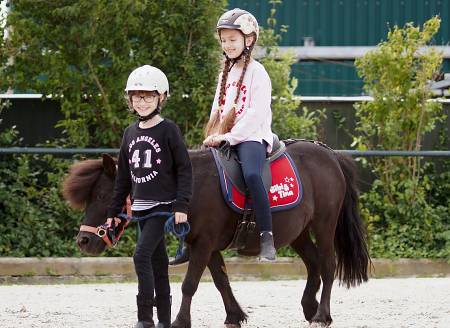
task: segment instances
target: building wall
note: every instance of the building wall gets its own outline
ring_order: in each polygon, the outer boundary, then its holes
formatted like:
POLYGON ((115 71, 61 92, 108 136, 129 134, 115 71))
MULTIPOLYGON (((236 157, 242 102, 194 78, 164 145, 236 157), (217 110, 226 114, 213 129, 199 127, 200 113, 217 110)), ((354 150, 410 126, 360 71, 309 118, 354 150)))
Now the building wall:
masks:
MULTIPOLYGON (((388 28, 395 25, 402 26, 409 21, 420 25, 433 16, 438 15, 442 18, 440 30, 434 40, 434 45, 448 45, 450 41, 450 0, 283 0, 282 4, 276 6, 276 14, 277 26, 288 25, 288 31, 284 36, 280 46, 304 46, 304 37, 312 37, 316 46, 375 46, 381 41, 386 39, 388 28)), ((293 75, 299 79, 297 94, 308 96, 351 96, 363 94, 362 83, 358 77, 352 61, 316 60, 300 61, 293 66, 293 75)), ((267 19, 272 6, 268 0, 257 0, 251 1, 229 0, 229 8, 239 7, 248 10, 254 14, 262 26, 267 26, 267 19)), ((450 60, 446 60, 442 72, 450 72, 450 60)))
POLYGON ((15 98, 11 99, 1 99, 8 102, 8 106, 0 111, 0 131, 10 128, 15 126, 19 133, 20 138, 22 138, 21 146, 34 146, 62 136, 62 130, 54 127, 58 121, 64 118, 60 110, 60 106, 59 102, 48 99, 42 100, 39 98, 15 98))

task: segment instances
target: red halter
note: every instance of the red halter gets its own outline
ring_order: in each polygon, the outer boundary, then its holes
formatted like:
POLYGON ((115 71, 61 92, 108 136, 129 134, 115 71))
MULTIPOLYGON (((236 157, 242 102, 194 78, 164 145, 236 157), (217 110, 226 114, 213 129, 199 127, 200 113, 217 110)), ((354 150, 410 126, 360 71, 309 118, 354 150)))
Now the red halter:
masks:
MULTIPOLYGON (((92 233, 101 238, 105 243, 108 247, 114 247, 117 242, 120 238, 124 232, 125 228, 129 225, 129 221, 127 220, 117 235, 115 242, 111 241, 110 239, 107 232, 108 231, 108 227, 106 223, 106 222, 103 224, 99 226, 95 227, 87 225, 81 225, 79 231, 82 232, 87 232, 92 233)), ((131 201, 129 195, 126 200, 126 205, 124 206, 124 210, 126 210, 127 216, 131 218, 131 201)))

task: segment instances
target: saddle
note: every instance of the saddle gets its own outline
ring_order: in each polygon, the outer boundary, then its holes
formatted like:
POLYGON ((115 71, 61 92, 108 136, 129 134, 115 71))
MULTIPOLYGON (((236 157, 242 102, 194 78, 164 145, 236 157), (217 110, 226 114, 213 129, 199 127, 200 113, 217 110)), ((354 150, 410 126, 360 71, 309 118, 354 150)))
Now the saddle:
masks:
MULTIPOLYGON (((225 198, 229 206, 237 212, 242 214, 237 226, 233 239, 228 248, 237 250, 241 255, 254 255, 259 253, 259 231, 256 226, 253 209, 249 200, 249 193, 243 176, 240 162, 236 150, 227 143, 223 143, 218 149, 211 148, 219 173, 222 191, 225 198), (241 200, 240 205, 234 204, 233 195, 241 200)), ((286 148, 284 142, 279 140, 278 136, 274 135, 273 145, 271 153, 267 156, 263 171, 263 181, 266 191, 270 194, 273 190, 272 181, 271 164, 279 159, 283 162, 289 155, 285 152, 286 148)), ((289 206, 284 206, 285 208, 298 205, 299 198, 289 206)), ((272 211, 280 210, 283 206, 277 208, 271 207, 272 211)))
MULTIPOLYGON (((218 149, 212 148, 212 152, 217 165, 223 168, 227 176, 238 191, 247 196, 248 193, 237 152, 232 148, 228 142, 224 142, 218 149)), ((263 171, 263 180, 266 191, 271 187, 272 181, 272 177, 270 167, 270 163, 280 157, 285 151, 286 147, 283 141, 280 141, 277 135, 273 134, 273 144, 271 153, 267 156, 263 171)))

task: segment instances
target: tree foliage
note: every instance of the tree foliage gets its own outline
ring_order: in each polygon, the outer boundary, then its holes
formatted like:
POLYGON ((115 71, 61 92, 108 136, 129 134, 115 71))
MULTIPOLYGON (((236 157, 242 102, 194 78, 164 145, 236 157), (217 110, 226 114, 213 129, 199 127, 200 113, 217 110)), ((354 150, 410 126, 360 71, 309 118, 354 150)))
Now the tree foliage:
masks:
MULTIPOLYGON (((125 82, 132 69, 143 64, 158 66, 168 75, 171 87, 171 97, 163 113, 177 122, 184 131, 188 143, 195 144, 201 140, 203 123, 207 119, 214 92, 220 56, 215 35, 215 22, 224 8, 225 1, 199 0, 171 0, 162 2, 129 0, 106 1, 68 0, 43 1, 39 0, 15 0, 6 24, 11 32, 7 42, 0 41, 1 74, 0 88, 3 92, 12 86, 16 91, 42 93, 59 101, 65 118, 58 124, 65 129, 65 139, 48 142, 47 146, 63 145, 67 147, 118 147, 124 127, 134 119, 129 115, 123 98, 125 82), (7 58, 12 58, 11 66, 6 65, 7 58)), ((69 209, 60 194, 60 183, 73 159, 62 159, 47 155, 2 155, 0 170, 0 209, 1 221, 0 252, 1 256, 80 256, 74 240, 82 213, 69 209)), ((135 232, 130 228, 121 241, 121 247, 107 252, 106 255, 132 255, 135 242, 135 232)), ((20 139, 15 129, 2 127, 0 135, 0 147, 20 146, 20 139)), ((168 248, 173 252, 175 244, 171 243, 168 248)))
MULTIPOLYGON (((356 105, 356 115, 359 120, 355 130, 359 134, 355 139, 359 149, 379 149, 420 150, 424 134, 433 130, 437 122, 444 118, 441 103, 433 101, 428 101, 432 95, 429 85, 430 81, 439 70, 442 63, 442 55, 432 47, 425 51, 420 50, 430 42, 439 29, 441 19, 434 17, 425 23, 422 30, 411 23, 406 24, 405 28, 394 27, 388 34, 387 41, 381 42, 375 50, 356 60, 356 65, 359 76, 363 78, 365 91, 375 98, 369 102, 363 102, 356 105)), ((374 168, 384 183, 388 186, 395 177, 393 167, 400 167, 405 177, 417 181, 420 174, 420 157, 414 158, 397 158, 375 159, 374 168)))
POLYGON ((116 147, 120 144, 123 128, 134 119, 127 112, 123 97, 125 84, 129 73, 135 68, 144 64, 150 64, 161 68, 167 75, 171 85, 171 96, 163 113, 178 123, 190 144, 198 143, 201 137, 201 129, 208 115, 216 81, 218 65, 218 50, 215 37, 215 21, 224 8, 225 1, 201 0, 170 0, 166 1, 136 0, 57 0, 53 1, 33 0, 15 0, 7 24, 12 29, 7 44, 7 55, 14 58, 14 64, 6 68, 6 78, 1 81, 0 90, 12 86, 15 90, 39 92, 59 100, 65 118, 58 123, 66 132, 65 146, 91 147, 104 146, 116 147))
MULTIPOLYGON (((438 71, 442 62, 442 55, 432 48, 425 51, 421 48, 430 43, 440 26, 440 19, 434 16, 424 24, 422 30, 411 23, 406 24, 403 28, 395 27, 389 31, 387 41, 381 42, 376 49, 356 61, 359 75, 364 79, 366 92, 373 96, 374 100, 356 105, 357 123, 355 141, 359 149, 406 150, 420 150, 423 136, 434 129, 437 122, 445 119, 440 102, 428 100, 432 97, 428 83, 438 71)), ((369 225, 369 233, 373 255, 384 257, 449 257, 450 229, 450 207, 447 202, 435 202, 440 189, 432 184, 440 181, 443 191, 448 183, 448 177, 429 169, 433 165, 428 164, 423 168, 420 157, 385 157, 374 159, 371 163, 372 170, 377 177, 370 191, 362 196, 363 214, 369 225)))

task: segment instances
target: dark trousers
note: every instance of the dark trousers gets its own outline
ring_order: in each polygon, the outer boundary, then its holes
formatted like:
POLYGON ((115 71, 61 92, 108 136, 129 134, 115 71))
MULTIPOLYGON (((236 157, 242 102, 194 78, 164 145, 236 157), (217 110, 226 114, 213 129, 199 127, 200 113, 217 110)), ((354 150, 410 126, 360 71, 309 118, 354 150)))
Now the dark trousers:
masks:
MULTIPOLYGON (((143 299, 154 299, 154 294, 156 294, 156 300, 170 299, 170 288, 168 274, 168 258, 164 236, 164 224, 167 217, 153 217, 147 220, 139 222, 141 233, 135 251, 133 258, 136 272, 138 279, 138 296, 143 299)), ((143 216, 155 210, 148 210, 146 211, 133 212, 133 216, 143 216)))
POLYGON ((272 218, 270 209, 270 205, 268 197, 268 191, 265 189, 262 177, 263 169, 266 158, 266 142, 261 143, 254 141, 246 141, 235 146, 240 160, 244 178, 251 196, 255 213, 256 223, 260 231, 272 231, 272 218))

